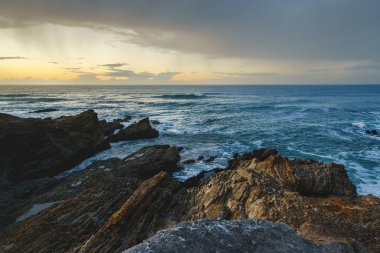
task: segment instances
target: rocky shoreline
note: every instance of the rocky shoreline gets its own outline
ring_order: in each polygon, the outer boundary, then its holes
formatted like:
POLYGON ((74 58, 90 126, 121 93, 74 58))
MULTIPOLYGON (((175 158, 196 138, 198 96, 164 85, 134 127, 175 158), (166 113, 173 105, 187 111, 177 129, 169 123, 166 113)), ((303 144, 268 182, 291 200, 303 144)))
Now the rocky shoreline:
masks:
POLYGON ((75 116, 63 117, 56 119, 23 119, 0 113, 0 252, 123 252, 144 252, 150 250, 154 252, 175 252, 182 251, 195 252, 198 248, 214 252, 218 249, 226 252, 237 251, 239 246, 245 245, 248 252, 257 251, 270 252, 290 252, 293 248, 301 252, 380 252, 380 199, 372 195, 358 196, 355 186, 351 183, 343 166, 335 163, 324 164, 313 160, 291 160, 278 154, 276 150, 268 148, 257 150, 241 155, 235 155, 226 168, 202 173, 184 182, 178 182, 170 174, 179 169, 181 147, 159 145, 146 147, 122 159, 116 158, 95 162, 84 170, 59 180, 51 177, 101 150, 108 148, 111 141, 122 141, 157 137, 159 133, 151 126, 148 118, 127 126, 122 125, 124 119, 109 122, 99 121, 95 112, 90 110, 75 116), (237 237, 234 243, 227 241, 237 237), (269 236, 271 240, 263 240, 269 236), (279 247, 277 251, 272 247, 279 247))

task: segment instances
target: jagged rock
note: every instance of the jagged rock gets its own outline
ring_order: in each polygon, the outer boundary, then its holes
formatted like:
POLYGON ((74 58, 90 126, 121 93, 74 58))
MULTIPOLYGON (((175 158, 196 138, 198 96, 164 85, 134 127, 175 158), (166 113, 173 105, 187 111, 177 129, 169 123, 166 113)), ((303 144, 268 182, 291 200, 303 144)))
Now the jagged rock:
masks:
POLYGON ((132 118, 132 116, 126 115, 126 117, 125 115, 123 119, 121 119, 121 122, 129 122, 132 118))
POLYGON ((204 156, 199 156, 197 160, 197 161, 201 161, 204 160, 204 156))
POLYGON ((29 112, 30 113, 43 113, 50 112, 59 111, 59 109, 51 108, 47 108, 49 109, 42 109, 29 112))
POLYGON ((334 164, 324 165, 318 162, 308 161, 289 160, 278 155, 276 150, 269 149, 263 149, 241 156, 236 156, 230 163, 230 169, 214 173, 206 178, 193 178, 191 183, 186 182, 180 185, 165 172, 160 173, 142 184, 131 197, 108 222, 83 245, 80 252, 113 252, 128 248, 148 237, 157 231, 171 227, 175 224, 188 220, 198 220, 203 218, 236 220, 250 218, 283 222, 289 225, 299 234, 316 243, 349 243, 358 252, 367 252, 365 246, 377 253, 380 249, 380 200, 373 196, 361 196, 357 197, 355 188, 349 181, 347 176, 342 167, 334 164), (327 187, 327 181, 334 184, 327 187))
POLYGON ((10 115, 0 113, 0 177, 4 177, 9 180, 15 182, 31 179, 35 179, 48 176, 53 176, 79 163, 83 160, 102 150, 109 148, 109 144, 105 140, 96 114, 93 110, 89 110, 75 116, 64 116, 54 120, 50 119, 26 118, 21 118, 10 115))
POLYGON ((37 204, 50 204, 58 201, 62 201, 36 215, 12 225, 0 235, 0 245, 9 248, 11 252, 49 252, 64 251, 87 252, 119 252, 133 246, 154 235, 157 231, 172 227, 181 222, 207 218, 232 220, 249 219, 261 219, 286 223, 299 235, 317 244, 338 244, 348 251, 352 249, 356 252, 380 251, 380 199, 371 195, 357 196, 355 188, 349 180, 342 166, 335 164, 324 164, 313 161, 290 160, 279 155, 272 149, 262 149, 241 156, 235 155, 226 170, 218 170, 203 174, 184 183, 176 181, 169 173, 175 168, 179 158, 177 148, 165 146, 156 146, 138 152, 124 159, 114 159, 98 162, 81 172, 65 179, 46 193, 31 200, 23 200, 29 208, 37 204))
POLYGON ((375 136, 380 136, 380 134, 377 130, 373 129, 375 130, 366 130, 365 132, 370 135, 375 136))
POLYGON ((153 120, 152 119, 151 124, 155 125, 159 125, 161 123, 157 120, 153 120))
POLYGON ((254 252, 277 253, 288 253, 292 252, 307 253, 343 253, 356 252, 356 250, 352 245, 334 243, 326 245, 317 245, 312 243, 299 236, 289 227, 283 224, 266 221, 247 220, 233 221, 204 219, 197 221, 190 221, 182 223, 170 229, 160 231, 155 235, 146 240, 142 243, 122 252, 125 253, 153 252, 157 253, 164 252, 168 253, 175 252, 254 252))
POLYGON ((124 125, 122 125, 120 120, 116 119, 111 122, 107 122, 106 120, 102 120, 100 121, 100 125, 101 129, 105 136, 108 136, 112 134, 115 130, 124 128, 124 125))
POLYGON ((158 145, 144 148, 122 159, 114 158, 108 160, 96 162, 85 170, 56 182, 49 190, 38 196, 18 199, 17 203, 11 207, 0 209, 0 213, 10 216, 8 211, 14 211, 12 218, 17 219, 36 205, 49 206, 38 214, 6 227, 0 224, 0 253, 8 246, 10 252, 65 252, 72 251, 90 238, 93 233, 101 228, 113 214, 117 212, 143 181, 161 171, 171 172, 176 169, 176 165, 179 160, 179 152, 177 148, 165 145, 158 145))
POLYGON ((117 134, 112 134, 106 139, 110 142, 128 141, 132 140, 143 139, 150 139, 158 137, 159 134, 157 130, 153 128, 152 127, 150 123, 149 118, 144 118, 136 123, 129 126, 125 128, 120 130, 117 134))

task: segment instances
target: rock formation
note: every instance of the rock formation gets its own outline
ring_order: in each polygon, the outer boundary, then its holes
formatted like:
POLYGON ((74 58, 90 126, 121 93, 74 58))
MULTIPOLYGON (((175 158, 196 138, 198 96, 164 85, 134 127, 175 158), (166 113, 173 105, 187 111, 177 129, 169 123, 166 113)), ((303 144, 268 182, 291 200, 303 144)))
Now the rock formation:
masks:
POLYGON ((52 108, 48 108, 46 109, 42 109, 29 112, 30 113, 43 113, 50 112, 59 111, 59 109, 52 108))
POLYGON ((369 135, 376 136, 380 136, 380 134, 377 130, 373 129, 374 130, 366 130, 365 132, 369 135))
MULTIPOLYGON (((176 165, 179 160, 179 150, 175 147, 162 145, 145 148, 123 159, 114 158, 106 161, 98 161, 85 170, 61 180, 53 179, 49 186, 45 187, 45 191, 38 195, 30 194, 26 197, 21 196, 14 202, 0 209, 3 221, 0 225, 0 245, 5 247, 0 248, 0 252, 6 248, 11 252, 64 252, 71 251, 84 243, 93 233, 101 228, 105 223, 129 198, 142 182, 161 171, 171 172, 176 169, 176 165), (14 222, 34 206, 53 203, 49 208, 42 210, 40 214, 32 216, 20 222, 14 222)), ((3 191, 1 195, 8 195, 8 191, 3 191)))
POLYGON ((5 114, 0 114, 0 176, 13 182, 19 182, 24 180, 41 178, 47 176, 52 176, 73 166, 100 151, 111 147, 105 140, 98 121, 97 115, 92 109, 75 116, 64 116, 54 120, 50 119, 26 118, 21 118, 5 114))
POLYGON ((106 139, 110 142, 128 141, 132 140, 143 139, 150 139, 158 137, 159 134, 157 130, 153 128, 152 127, 150 123, 149 118, 145 118, 121 130, 115 134, 112 134, 106 139))
POLYGON ((198 221, 185 222, 166 230, 160 231, 155 235, 142 243, 131 248, 122 253, 129 253, 152 252, 159 253, 163 252, 167 253, 184 252, 202 252, 206 253, 221 252, 254 252, 277 253, 288 253, 292 252, 307 253, 355 252, 355 250, 351 245, 341 244, 316 245, 306 240, 299 236, 289 227, 283 224, 266 221, 242 220, 238 221, 212 220, 203 219, 198 221))
MULTIPOLYGON (((0 245, 10 252, 55 252, 59 251, 90 252, 120 252, 136 245, 151 237, 158 231, 172 227, 184 221, 193 221, 206 218, 228 220, 252 219, 267 220, 288 224, 299 235, 319 246, 310 244, 310 249, 320 250, 327 249, 331 252, 380 252, 380 199, 371 195, 357 196, 355 187, 349 180, 343 166, 333 163, 325 164, 309 160, 290 160, 277 154, 275 149, 262 149, 243 155, 235 155, 225 170, 217 170, 203 173, 182 183, 172 178, 170 172, 176 169, 179 158, 179 151, 176 147, 162 146, 153 146, 142 150, 124 159, 112 159, 96 162, 84 171, 54 183, 45 193, 18 201, 5 209, 14 211, 6 217, 25 217, 33 207, 50 206, 38 214, 7 226, 0 234, 0 245)), ((282 235, 273 234, 272 240, 279 238, 289 238, 286 242, 289 247, 297 243, 301 250, 305 242, 289 231, 282 235)), ((210 241, 200 236, 198 247, 207 246, 222 231, 218 228, 208 230, 210 241)), ((173 233, 181 233, 187 229, 181 225, 178 230, 169 230, 167 237, 154 237, 148 243, 167 238, 173 233)), ((254 221, 242 221, 236 235, 243 233, 254 221)), ((201 236, 209 221, 203 221, 195 224, 201 236)), ((255 240, 260 234, 255 232, 250 239, 255 240)), ((226 224, 233 224, 221 222, 221 226, 231 226, 226 224)), ((242 235, 241 240, 247 240, 246 235, 242 235)))

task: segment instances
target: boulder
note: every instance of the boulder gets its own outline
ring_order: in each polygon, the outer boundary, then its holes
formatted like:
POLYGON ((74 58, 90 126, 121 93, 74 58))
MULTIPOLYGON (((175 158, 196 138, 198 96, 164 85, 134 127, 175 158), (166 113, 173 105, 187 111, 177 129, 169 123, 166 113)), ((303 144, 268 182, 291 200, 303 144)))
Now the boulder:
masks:
POLYGON ((343 253, 356 252, 356 249, 351 245, 335 243, 324 245, 317 245, 297 235, 289 226, 279 223, 261 220, 244 220, 234 221, 201 219, 203 220, 184 222, 171 228, 159 232, 142 243, 123 251, 123 253, 155 252, 156 253, 164 252, 168 253, 183 252, 251 252, 282 253, 296 252, 303 253, 343 253))
POLYGON ((98 120, 97 115, 93 110, 89 110, 75 116, 64 116, 54 120, 50 119, 28 118, 21 118, 6 114, 0 113, 0 177, 3 177, 13 182, 19 182, 25 180, 34 179, 53 176, 76 165, 82 161, 98 152, 106 149, 110 147, 106 141, 98 120))
POLYGON ((107 139, 109 142, 113 142, 128 141, 142 139, 150 139, 158 137, 159 135, 158 131, 152 127, 150 123, 149 118, 145 118, 125 128, 120 130, 119 132, 115 134, 111 134, 107 139))

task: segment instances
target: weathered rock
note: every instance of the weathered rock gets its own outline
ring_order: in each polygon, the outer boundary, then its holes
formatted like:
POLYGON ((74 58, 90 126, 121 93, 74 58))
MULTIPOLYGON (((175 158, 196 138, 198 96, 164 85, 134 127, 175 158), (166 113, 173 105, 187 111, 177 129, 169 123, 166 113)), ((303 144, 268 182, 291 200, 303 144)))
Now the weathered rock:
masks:
POLYGON ((53 176, 79 163, 83 160, 102 150, 109 148, 109 144, 105 140, 96 114, 92 109, 75 116, 64 116, 54 120, 50 119, 26 118, 21 118, 5 114, 0 114, 0 177, 4 177, 9 180, 15 182, 31 179, 35 179, 48 176, 53 176))
POLYGON ((51 108, 47 108, 49 109, 42 109, 29 112, 30 113, 43 113, 50 112, 59 111, 59 109, 51 108))
POLYGON ((241 156, 236 156, 230 163, 230 169, 218 172, 206 177, 191 179, 192 182, 180 185, 164 172, 153 177, 140 186, 131 197, 107 223, 82 246, 81 252, 98 252, 117 251, 131 247, 159 230, 171 227, 175 224, 188 220, 198 220, 203 218, 236 220, 250 218, 283 222, 290 225, 299 234, 316 243, 348 243, 358 252, 366 252, 365 246, 377 253, 380 249, 380 200, 372 196, 356 197, 356 189, 349 181, 346 173, 342 172, 343 167, 333 164, 324 165, 318 162, 308 161, 289 160, 278 155, 275 150, 263 149, 241 156), (332 182, 333 186, 326 186, 327 181, 332 182))
MULTIPOLYGON (((334 250, 367 252, 366 248, 374 252, 380 252, 380 199, 370 195, 358 196, 343 167, 335 164, 324 164, 313 161, 290 160, 282 157, 274 149, 262 149, 241 156, 237 155, 229 163, 228 169, 208 172, 183 183, 174 180, 168 172, 172 171, 179 160, 177 148, 165 146, 155 146, 138 152, 124 159, 112 159, 96 163, 86 170, 65 179, 46 193, 28 202, 30 207, 36 204, 49 204, 63 200, 38 214, 11 226, 0 237, 0 246, 11 248, 10 252, 47 252, 66 251, 89 252, 119 252, 133 246, 154 235, 157 231, 171 227, 184 221, 204 219, 204 218, 233 220, 248 219, 261 219, 286 223, 299 235, 317 244, 334 244, 334 250)), ((204 243, 210 243, 205 236, 198 236, 204 243)), ((289 248, 293 241, 287 241, 289 248)), ((268 237, 274 240, 278 237, 268 237)))
POLYGON ((155 125, 159 125, 161 123, 157 120, 151 120, 151 124, 155 125))
POLYGON ((28 198, 20 198, 17 203, 8 208, 0 209, 0 213, 7 214, 10 209, 15 212, 12 218, 17 219, 36 205, 49 207, 37 214, 6 228, 0 225, 0 246, 0 253, 5 247, 10 248, 9 252, 63 252, 72 251, 83 244, 93 233, 101 228, 114 213, 118 211, 143 181, 161 171, 171 172, 176 169, 176 165, 179 160, 179 150, 175 147, 161 145, 144 148, 133 154, 123 159, 114 158, 104 161, 98 161, 85 170, 61 180, 56 180, 55 185, 41 195, 28 198))
POLYGON ((152 127, 150 123, 149 118, 144 118, 138 122, 120 130, 117 134, 112 134, 106 139, 110 142, 128 141, 132 140, 143 139, 150 139, 158 137, 159 134, 157 130, 153 128, 152 127))
POLYGON ((307 253, 343 253, 356 252, 355 248, 351 245, 334 243, 326 245, 317 245, 310 242, 299 236, 289 227, 283 224, 266 221, 246 220, 233 221, 204 219, 197 221, 190 221, 182 223, 170 229, 160 231, 155 235, 146 240, 142 243, 124 251, 126 253, 155 252, 155 253, 164 252, 170 253, 179 252, 245 252, 288 253, 292 252, 307 253))
POLYGON ((199 156, 197 160, 200 161, 204 160, 204 156, 200 155, 202 156, 199 156))

